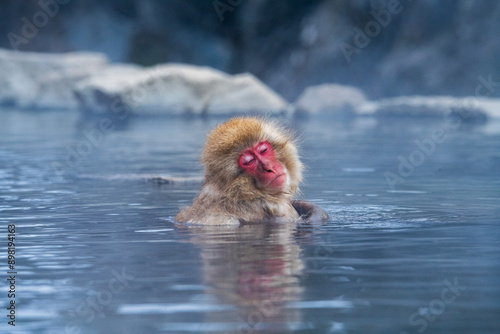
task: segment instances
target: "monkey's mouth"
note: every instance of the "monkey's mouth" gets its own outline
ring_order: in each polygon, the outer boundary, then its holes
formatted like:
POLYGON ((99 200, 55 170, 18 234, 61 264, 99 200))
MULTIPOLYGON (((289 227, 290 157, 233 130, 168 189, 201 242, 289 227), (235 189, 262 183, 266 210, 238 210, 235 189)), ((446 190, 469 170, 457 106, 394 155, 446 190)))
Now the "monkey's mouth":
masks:
POLYGON ((267 187, 273 188, 276 189, 281 189, 283 188, 287 181, 287 177, 286 173, 282 173, 282 174, 276 176, 273 180, 268 183, 267 187))

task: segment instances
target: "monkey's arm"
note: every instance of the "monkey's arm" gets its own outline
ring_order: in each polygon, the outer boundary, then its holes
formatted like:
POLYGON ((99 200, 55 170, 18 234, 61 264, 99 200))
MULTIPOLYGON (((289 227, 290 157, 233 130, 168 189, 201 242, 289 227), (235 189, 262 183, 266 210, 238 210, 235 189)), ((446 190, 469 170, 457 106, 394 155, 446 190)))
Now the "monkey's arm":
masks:
POLYGON ((328 221, 329 217, 327 213, 324 209, 317 205, 307 201, 301 200, 291 200, 292 205, 304 221, 308 223, 325 223, 328 221))

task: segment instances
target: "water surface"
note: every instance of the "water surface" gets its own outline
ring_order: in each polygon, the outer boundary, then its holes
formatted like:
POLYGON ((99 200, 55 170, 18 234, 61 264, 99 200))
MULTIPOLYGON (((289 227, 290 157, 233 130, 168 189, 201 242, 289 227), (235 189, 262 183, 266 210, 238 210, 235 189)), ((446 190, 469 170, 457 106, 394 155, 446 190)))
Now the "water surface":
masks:
MULTIPOLYGON (((332 217, 324 226, 251 225, 236 229, 218 228, 185 228, 177 226, 172 219, 180 207, 188 205, 199 189, 199 183, 158 184, 146 180, 151 175, 198 177, 203 173, 198 161, 206 133, 222 119, 129 119, 125 124, 112 119, 108 133, 96 133, 100 120, 82 121, 76 114, 60 112, 35 113, 5 110, 0 112, 0 239, 0 266, 5 278, 7 270, 7 224, 16 225, 16 332, 23 333, 452 333, 498 333, 500 329, 500 226, 500 125, 493 121, 483 125, 451 125, 439 119, 359 119, 344 121, 337 119, 312 119, 289 122, 300 137, 300 151, 307 168, 301 196, 322 205, 332 217), (435 129, 442 129, 445 134, 432 143, 435 129)), ((4 285, 0 305, 4 311, 0 332, 14 332, 5 319, 8 300, 4 285)))

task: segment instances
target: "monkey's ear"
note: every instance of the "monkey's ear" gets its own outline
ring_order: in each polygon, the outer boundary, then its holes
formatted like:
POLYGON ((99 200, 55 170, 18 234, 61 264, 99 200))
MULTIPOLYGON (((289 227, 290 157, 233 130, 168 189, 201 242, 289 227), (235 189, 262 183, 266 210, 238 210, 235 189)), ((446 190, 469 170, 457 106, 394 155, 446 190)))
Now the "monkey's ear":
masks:
POLYGON ((329 220, 329 216, 326 211, 319 206, 310 202, 302 200, 292 200, 291 203, 294 208, 305 223, 312 224, 319 224, 317 223, 325 224, 329 220))

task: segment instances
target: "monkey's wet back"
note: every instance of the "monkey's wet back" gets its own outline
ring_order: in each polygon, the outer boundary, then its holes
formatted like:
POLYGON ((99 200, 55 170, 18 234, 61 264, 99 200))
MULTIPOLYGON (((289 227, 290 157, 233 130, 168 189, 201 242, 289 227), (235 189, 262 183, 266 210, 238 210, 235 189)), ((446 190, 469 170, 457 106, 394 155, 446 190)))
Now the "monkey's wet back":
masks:
MULTIPOLYGON (((0 220, 2 224, 2 270, 7 273, 7 225, 16 225, 16 296, 11 298, 5 293, 0 299, 5 311, 12 298, 16 306, 16 328, 26 333, 162 333, 233 333, 248 332, 273 333, 490 333, 500 332, 499 244, 500 186, 498 178, 500 136, 498 123, 450 128, 438 120, 383 120, 359 119, 348 122, 314 118, 291 123, 301 138, 300 152, 306 167, 302 197, 320 205, 330 214, 330 222, 322 226, 246 225, 240 228, 181 228, 172 221, 179 208, 190 204, 201 184, 176 182, 161 185, 146 181, 146 175, 194 177, 202 175, 198 160, 206 133, 221 120, 132 119, 100 137, 93 122, 83 122, 71 113, 27 113, 3 111, 0 126, 0 220), (443 130, 442 136, 435 137, 436 129, 443 130)), ((5 316, 0 331, 7 333, 10 327, 5 316)))

